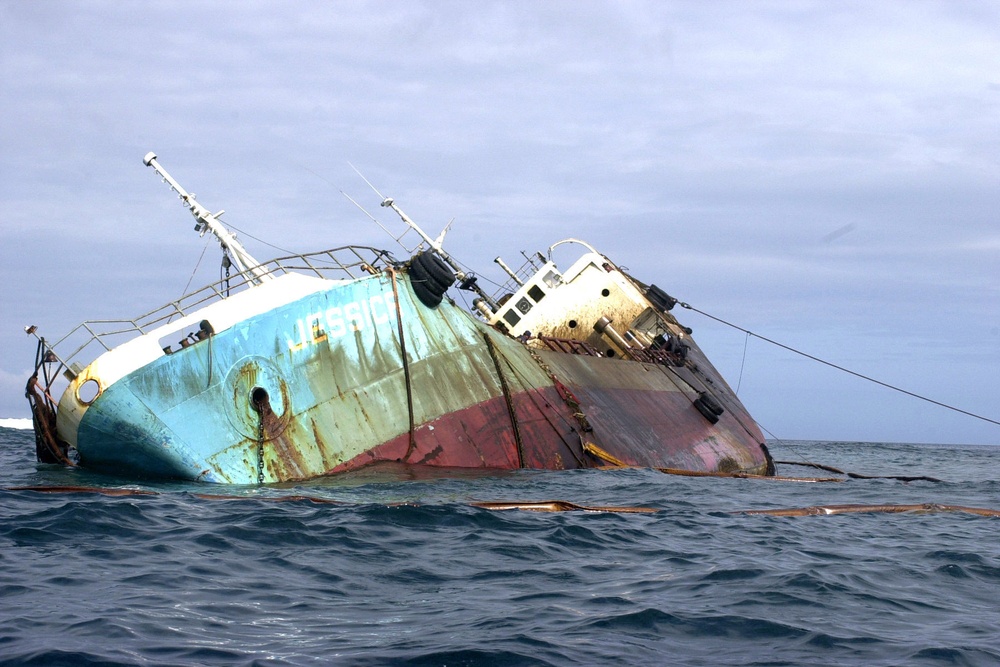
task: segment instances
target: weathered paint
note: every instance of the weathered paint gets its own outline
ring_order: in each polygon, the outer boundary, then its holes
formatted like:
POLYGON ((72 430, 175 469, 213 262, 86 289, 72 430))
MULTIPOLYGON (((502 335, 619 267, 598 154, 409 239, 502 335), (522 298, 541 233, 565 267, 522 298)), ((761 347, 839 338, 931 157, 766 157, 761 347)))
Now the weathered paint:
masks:
POLYGON ((711 470, 729 467, 755 472, 766 464, 759 433, 737 400, 718 378, 727 410, 718 424, 710 425, 691 404, 696 391, 679 379, 678 371, 651 364, 528 350, 522 343, 498 333, 447 301, 431 310, 416 301, 406 275, 400 275, 394 292, 391 276, 385 274, 329 286, 246 319, 194 345, 154 360, 110 384, 82 415, 75 439, 83 464, 116 472, 242 484, 256 483, 259 452, 266 482, 300 479, 351 469, 382 459, 443 466, 499 468, 576 468, 603 464, 582 449, 591 440, 629 464, 711 470), (549 374, 574 392, 594 431, 586 433, 549 374), (396 316, 403 322, 415 429, 411 445, 406 383, 396 316), (267 398, 264 410, 254 404, 254 395, 267 398), (512 425, 511 408, 521 436, 519 445, 512 425), (495 364, 484 336, 489 336, 497 359, 495 364), (497 369, 508 387, 509 397, 505 397, 497 369))
MULTIPOLYGON (((682 468, 694 470, 740 470, 763 473, 768 465, 760 444, 765 440, 756 425, 727 386, 718 387, 715 394, 726 409, 716 424, 711 424, 693 407, 697 392, 681 379, 687 370, 651 364, 542 351, 538 354, 552 369, 557 377, 572 389, 593 428, 593 440, 604 450, 629 465, 682 468)), ((699 360, 700 367, 714 371, 703 358, 699 360)))
POLYGON ((388 459, 418 465, 512 468, 513 467, 567 468, 602 464, 607 458, 634 465, 687 467, 700 470, 772 471, 761 435, 734 394, 691 341, 692 359, 683 362, 687 331, 667 311, 674 301, 663 292, 641 284, 588 244, 570 239, 550 247, 550 258, 499 305, 452 263, 464 288, 479 292, 478 311, 494 328, 442 298, 456 278, 444 262, 443 237, 431 239, 388 198, 383 202, 438 253, 417 253, 407 264, 399 264, 386 251, 347 247, 258 264, 216 216, 200 205, 148 153, 144 159, 181 198, 197 220, 196 230, 213 233, 241 276, 234 287, 227 278, 111 330, 85 322, 49 349, 41 337, 33 382, 40 371, 47 379, 42 393, 29 389, 42 458, 76 449, 82 465, 135 475, 151 475, 229 483, 298 480, 388 459), (582 245, 588 250, 562 275, 551 258, 551 250, 565 242, 582 245), (81 331, 92 335, 61 360, 54 348, 81 331), (569 352, 542 351, 542 336, 573 339, 569 352), (53 380, 65 368, 69 384, 55 409, 50 395, 53 380), (92 342, 107 350, 82 369, 92 342), (606 358, 575 356, 573 350, 599 350, 606 358), (45 358, 60 363, 52 378, 45 358), (357 279, 354 269, 375 275, 357 279))

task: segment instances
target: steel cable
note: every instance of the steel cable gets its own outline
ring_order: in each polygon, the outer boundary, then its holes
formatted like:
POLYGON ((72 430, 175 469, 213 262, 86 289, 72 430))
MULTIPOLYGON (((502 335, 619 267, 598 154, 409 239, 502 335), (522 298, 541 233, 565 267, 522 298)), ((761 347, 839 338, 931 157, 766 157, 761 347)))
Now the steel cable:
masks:
POLYGON ((743 332, 749 336, 753 336, 778 347, 862 379, 884 387, 924 401, 965 415, 1000 426, 1000 421, 983 416, 915 393, 851 370, 763 336, 700 310, 684 302, 678 302, 679 305, 732 328, 743 332))

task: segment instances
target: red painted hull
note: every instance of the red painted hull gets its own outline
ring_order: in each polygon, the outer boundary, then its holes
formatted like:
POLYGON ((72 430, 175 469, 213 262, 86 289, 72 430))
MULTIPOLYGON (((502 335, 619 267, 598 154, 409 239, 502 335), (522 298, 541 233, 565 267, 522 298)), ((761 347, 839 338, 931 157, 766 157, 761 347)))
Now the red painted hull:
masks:
POLYGON ((711 424, 693 407, 690 395, 678 389, 672 378, 654 365, 551 353, 544 356, 558 380, 571 390, 591 430, 586 430, 554 385, 511 395, 517 422, 516 431, 503 396, 442 416, 415 429, 412 444, 409 434, 401 435, 329 471, 334 474, 385 460, 444 467, 512 469, 516 468, 567 469, 607 465, 607 461, 584 451, 584 443, 591 443, 627 465, 708 471, 733 470, 764 474, 768 465, 763 436, 738 402, 729 401, 717 424, 711 424), (618 383, 633 383, 632 387, 614 386, 618 383), (616 372, 608 376, 608 364, 616 372))

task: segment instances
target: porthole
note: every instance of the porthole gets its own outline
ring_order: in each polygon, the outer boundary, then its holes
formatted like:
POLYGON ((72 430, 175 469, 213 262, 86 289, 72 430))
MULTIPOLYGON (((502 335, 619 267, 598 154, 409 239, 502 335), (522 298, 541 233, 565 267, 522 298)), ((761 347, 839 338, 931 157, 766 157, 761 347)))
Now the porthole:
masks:
POLYGON ((615 351, 612 349, 608 349, 606 355, 609 359, 615 357, 615 351))
POLYGON ((575 319, 568 321, 568 327, 572 329, 576 328, 578 324, 576 320, 575 319))
POLYGON ((102 391, 102 387, 98 380, 90 378, 79 385, 76 392, 77 399, 84 405, 90 405, 99 397, 102 391))
POLYGON ((606 288, 601 291, 602 296, 606 297, 610 295, 610 291, 606 288))

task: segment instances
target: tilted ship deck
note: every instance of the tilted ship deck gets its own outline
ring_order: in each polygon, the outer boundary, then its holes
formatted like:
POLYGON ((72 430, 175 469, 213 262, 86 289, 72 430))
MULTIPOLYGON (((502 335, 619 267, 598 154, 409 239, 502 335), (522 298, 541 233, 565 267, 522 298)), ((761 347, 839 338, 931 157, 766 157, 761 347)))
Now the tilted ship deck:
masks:
POLYGON ((498 260, 510 278, 510 290, 496 300, 442 248, 443 235, 432 240, 388 198, 381 202, 421 235, 425 249, 400 262, 385 250, 352 246, 258 263, 227 228, 165 172, 151 152, 143 160, 168 182, 194 214, 199 232, 215 234, 236 271, 234 275, 133 320, 85 322, 55 343, 38 336, 35 370, 28 383, 39 461, 81 466, 120 475, 249 484, 308 479, 384 461, 451 467, 572 469, 612 464, 773 475, 773 467, 762 434, 739 399, 670 311, 675 301, 656 286, 639 282, 585 242, 567 239, 584 251, 565 271, 540 253, 516 273, 498 260), (455 303, 448 294, 458 288, 477 293, 472 313, 455 303))

